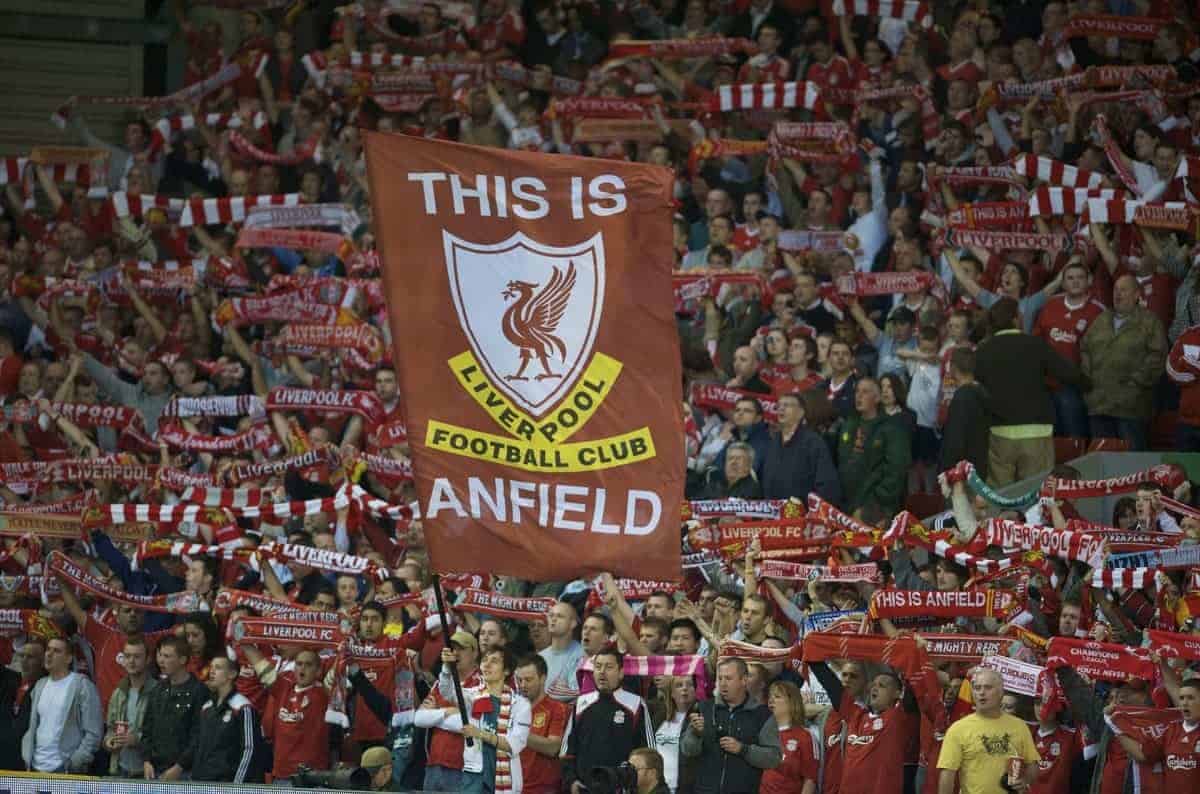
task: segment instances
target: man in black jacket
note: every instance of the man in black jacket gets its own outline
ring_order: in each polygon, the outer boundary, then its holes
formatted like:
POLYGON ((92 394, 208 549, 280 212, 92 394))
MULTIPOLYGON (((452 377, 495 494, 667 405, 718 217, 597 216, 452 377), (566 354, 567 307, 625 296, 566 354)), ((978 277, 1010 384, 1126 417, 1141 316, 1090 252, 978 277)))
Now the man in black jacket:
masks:
POLYGON ((971 462, 980 476, 986 478, 987 473, 990 420, 985 389, 975 380, 976 360, 975 351, 965 347, 959 347, 952 351, 949 362, 949 373, 955 388, 948 409, 947 418, 943 427, 941 468, 944 472, 963 460, 971 462))
POLYGON ((697 794, 751 794, 758 791, 762 771, 776 767, 783 759, 776 721, 769 708, 750 696, 747 664, 741 659, 726 659, 717 666, 717 698, 700 702, 698 708, 689 715, 689 723, 680 736, 681 755, 699 758, 695 788, 697 794))
POLYGON ((997 488, 1031 476, 1044 474, 1052 468, 1055 460, 1053 439, 1054 407, 1045 379, 1050 376, 1059 382, 1074 385, 1081 384, 1081 373, 1074 364, 1061 356, 1044 339, 1023 332, 1019 304, 1011 298, 1002 298, 989 308, 987 317, 991 335, 981 343, 976 353, 976 375, 987 394, 987 404, 992 418, 988 454, 988 481, 997 488))
POLYGON ((810 492, 815 492, 830 503, 841 503, 841 489, 837 471, 828 447, 820 435, 801 425, 805 417, 803 403, 797 394, 785 394, 778 399, 779 425, 778 432, 772 435, 763 466, 762 489, 764 498, 782 498, 797 497, 805 500, 810 492))
POLYGON ((146 779, 151 780, 168 770, 179 758, 191 742, 200 711, 209 695, 207 689, 186 668, 191 649, 182 637, 171 636, 160 641, 156 651, 158 667, 165 679, 162 684, 148 695, 142 729, 143 772, 146 779))
POLYGON ((593 656, 594 677, 596 690, 580 696, 576 701, 564 735, 562 759, 562 780, 570 785, 570 794, 581 794, 588 786, 593 770, 599 767, 616 767, 627 759, 634 748, 654 746, 654 729, 645 703, 640 697, 621 689, 623 673, 623 655, 617 651, 605 650, 593 656))
POLYGON ((191 771, 191 780, 242 783, 263 781, 263 742, 259 719, 248 699, 235 691, 239 667, 227 657, 217 656, 210 665, 209 686, 212 696, 203 706, 189 746, 175 764, 162 775, 162 780, 176 780, 181 778, 184 771, 191 771))

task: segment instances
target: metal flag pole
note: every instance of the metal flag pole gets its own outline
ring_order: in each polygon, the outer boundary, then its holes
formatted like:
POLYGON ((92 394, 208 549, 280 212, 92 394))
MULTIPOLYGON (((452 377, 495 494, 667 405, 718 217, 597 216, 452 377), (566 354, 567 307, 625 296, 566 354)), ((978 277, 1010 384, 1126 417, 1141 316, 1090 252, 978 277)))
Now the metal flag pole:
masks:
MULTIPOLYGON (((445 606, 444 597, 440 581, 440 575, 435 573, 433 577, 433 586, 440 623, 446 643, 446 647, 450 647, 450 631, 445 606)), ((462 723, 465 727, 469 722, 459 674, 456 665, 450 665, 450 671, 462 723)), ((473 739, 469 737, 464 737, 465 744, 469 747, 473 746, 473 739)))

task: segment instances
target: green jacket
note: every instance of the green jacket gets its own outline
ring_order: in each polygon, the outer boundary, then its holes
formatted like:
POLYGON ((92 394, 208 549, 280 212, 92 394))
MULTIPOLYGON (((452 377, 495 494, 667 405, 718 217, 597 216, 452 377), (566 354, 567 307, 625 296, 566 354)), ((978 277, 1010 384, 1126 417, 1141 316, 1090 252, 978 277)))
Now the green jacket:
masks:
MULTIPOLYGON (((144 683, 131 720, 126 719, 126 710, 130 687, 129 676, 124 676, 110 697, 107 709, 105 723, 105 737, 115 732, 115 723, 122 721, 129 721, 128 730, 133 736, 138 737, 139 745, 132 748, 141 757, 140 743, 144 717, 149 696, 159 685, 159 680, 149 675, 144 683)), ((118 763, 122 752, 110 753, 109 770, 110 775, 117 775, 120 771, 118 763)), ((136 769, 128 770, 135 772, 137 776, 141 776, 141 764, 136 769)))
POLYGON ((1118 332, 1114 327, 1115 314, 1109 309, 1096 319, 1084 336, 1081 345, 1081 369, 1090 382, 1085 398, 1089 414, 1149 421, 1153 407, 1153 388, 1163 374, 1167 351, 1165 333, 1160 320, 1148 310, 1138 305, 1129 315, 1118 332))
POLYGON ((853 512, 862 506, 875 505, 889 515, 900 509, 905 497, 909 467, 911 463, 911 448, 909 436, 900 424, 881 414, 872 420, 866 420, 854 413, 846 421, 838 438, 838 468, 847 512, 853 512))

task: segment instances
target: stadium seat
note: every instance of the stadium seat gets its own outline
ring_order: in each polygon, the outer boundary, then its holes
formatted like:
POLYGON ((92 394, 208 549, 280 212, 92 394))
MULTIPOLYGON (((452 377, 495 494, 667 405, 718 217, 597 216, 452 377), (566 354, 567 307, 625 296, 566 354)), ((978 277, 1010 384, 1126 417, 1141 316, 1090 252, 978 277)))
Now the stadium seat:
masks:
POLYGON ((1060 464, 1068 462, 1083 455, 1087 450, 1086 440, 1072 437, 1054 437, 1055 455, 1055 460, 1056 464, 1060 464))

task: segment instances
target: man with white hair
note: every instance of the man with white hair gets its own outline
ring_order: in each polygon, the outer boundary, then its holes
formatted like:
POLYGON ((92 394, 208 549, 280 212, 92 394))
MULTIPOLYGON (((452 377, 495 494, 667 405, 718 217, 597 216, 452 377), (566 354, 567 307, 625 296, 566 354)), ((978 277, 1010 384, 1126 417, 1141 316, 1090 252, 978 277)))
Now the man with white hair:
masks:
POLYGON ((1003 679, 997 671, 978 667, 970 679, 976 712, 953 723, 947 731, 938 760, 939 778, 938 794, 953 794, 957 790, 962 794, 1005 794, 1004 783, 1008 780, 1010 758, 1020 758, 1022 762, 1018 791, 1026 791, 1036 778, 1040 757, 1027 724, 1019 718, 1003 712, 1001 705, 1004 692, 1003 679))

